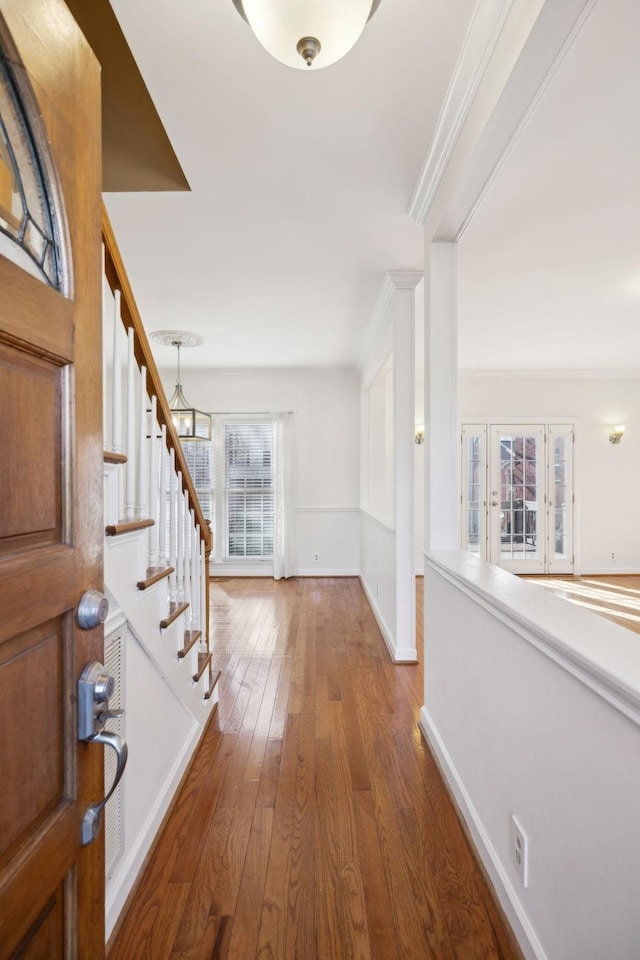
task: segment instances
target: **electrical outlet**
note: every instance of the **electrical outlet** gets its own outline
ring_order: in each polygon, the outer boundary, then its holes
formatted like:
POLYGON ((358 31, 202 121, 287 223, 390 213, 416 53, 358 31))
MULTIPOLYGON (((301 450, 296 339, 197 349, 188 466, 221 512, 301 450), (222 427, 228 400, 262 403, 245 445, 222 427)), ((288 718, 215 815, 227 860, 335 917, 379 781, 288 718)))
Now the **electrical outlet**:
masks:
POLYGON ((525 888, 528 886, 528 841, 527 837, 515 816, 512 815, 511 822, 511 846, 512 854, 518 873, 525 888))
POLYGON ((615 559, 615 553, 612 551, 610 555, 610 558, 613 562, 615 559))
POLYGON ((319 554, 318 552, 314 552, 313 555, 313 562, 315 563, 319 562, 319 554))

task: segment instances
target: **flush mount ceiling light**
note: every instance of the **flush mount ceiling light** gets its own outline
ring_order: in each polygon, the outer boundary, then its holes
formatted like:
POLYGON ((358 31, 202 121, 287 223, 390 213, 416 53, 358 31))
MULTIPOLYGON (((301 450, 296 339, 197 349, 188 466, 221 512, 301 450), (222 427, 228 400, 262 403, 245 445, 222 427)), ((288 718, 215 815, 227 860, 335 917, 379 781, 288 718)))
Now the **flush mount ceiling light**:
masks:
POLYGON ((367 22, 379 6, 380 0, 232 0, 238 11, 251 27, 262 46, 276 59, 286 65, 299 69, 304 69, 313 66, 315 70, 331 65, 343 57, 357 42, 367 22))

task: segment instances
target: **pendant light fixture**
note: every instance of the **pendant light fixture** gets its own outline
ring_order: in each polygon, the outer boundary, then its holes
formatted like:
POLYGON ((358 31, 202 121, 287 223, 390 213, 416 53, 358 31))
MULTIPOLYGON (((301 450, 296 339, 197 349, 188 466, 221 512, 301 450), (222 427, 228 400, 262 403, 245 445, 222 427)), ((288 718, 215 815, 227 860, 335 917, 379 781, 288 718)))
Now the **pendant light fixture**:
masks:
POLYGON ((379 6, 380 0, 232 0, 240 15, 248 22, 260 43, 273 57, 284 64, 297 69, 305 69, 312 67, 316 70, 333 64, 343 57, 357 42, 367 22, 379 6))
POLYGON ((187 402, 182 389, 181 377, 180 348, 200 346, 203 342, 203 338, 198 334, 181 331, 159 331, 151 334, 151 338, 156 341, 177 348, 177 377, 174 391, 168 402, 174 425, 181 441, 206 440, 211 440, 212 434, 212 416, 193 407, 187 402))

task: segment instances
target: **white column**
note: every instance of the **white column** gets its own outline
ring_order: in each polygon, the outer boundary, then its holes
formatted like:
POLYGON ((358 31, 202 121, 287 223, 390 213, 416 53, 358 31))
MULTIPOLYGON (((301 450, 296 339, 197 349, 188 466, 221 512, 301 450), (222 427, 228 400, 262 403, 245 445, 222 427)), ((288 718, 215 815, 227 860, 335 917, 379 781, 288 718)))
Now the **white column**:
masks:
POLYGON ((458 445, 457 399, 457 248, 454 242, 430 243, 426 249, 425 292, 425 551, 458 549, 457 453, 458 445))
POLYGON ((138 481, 136 510, 138 518, 146 519, 148 514, 148 447, 146 438, 147 434, 147 395, 146 382, 147 368, 143 364, 140 369, 140 386, 138 428, 138 481))
POLYGON ((125 516, 126 520, 131 521, 135 519, 135 496, 136 430, 135 377, 137 367, 134 351, 134 329, 129 327, 128 334, 127 392, 126 403, 126 454, 127 458, 126 473, 126 501, 125 516))
POLYGON ((158 488, 158 472, 157 455, 158 447, 156 435, 157 429, 157 399, 155 395, 151 398, 150 430, 149 447, 149 507, 148 516, 155 522, 149 530, 149 566, 154 567, 158 565, 158 555, 159 533, 158 527, 159 513, 158 488))
POLYGON ((394 480, 396 575, 396 661, 417 659, 415 632, 415 532, 414 521, 415 397, 415 324, 414 319, 415 283, 422 279, 419 274, 410 285, 398 286, 401 281, 397 280, 392 302, 393 318, 393 390, 394 480))
POLYGON ((168 538, 169 542, 169 565, 174 569, 169 578, 169 585, 170 603, 176 602, 177 594, 176 558, 177 540, 177 525, 176 508, 177 504, 176 489, 175 450, 171 447, 170 454, 170 463, 169 468, 170 472, 169 509, 170 513, 168 538))
POLYGON ((111 447, 114 453, 122 453, 122 374, 119 344, 122 333, 121 310, 121 292, 117 289, 114 294, 113 325, 112 360, 113 367, 112 378, 112 421, 111 425, 112 433, 111 447))

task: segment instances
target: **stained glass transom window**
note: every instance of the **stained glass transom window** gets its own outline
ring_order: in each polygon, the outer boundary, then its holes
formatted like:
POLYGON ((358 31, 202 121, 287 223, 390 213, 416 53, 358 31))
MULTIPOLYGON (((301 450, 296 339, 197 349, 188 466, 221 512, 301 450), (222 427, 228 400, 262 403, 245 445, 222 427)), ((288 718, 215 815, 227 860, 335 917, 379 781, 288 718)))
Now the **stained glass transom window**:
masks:
POLYGON ((59 244, 43 162, 36 147, 36 142, 11 65, 0 47, 0 253, 30 273, 57 289, 62 289, 62 268, 59 244))

